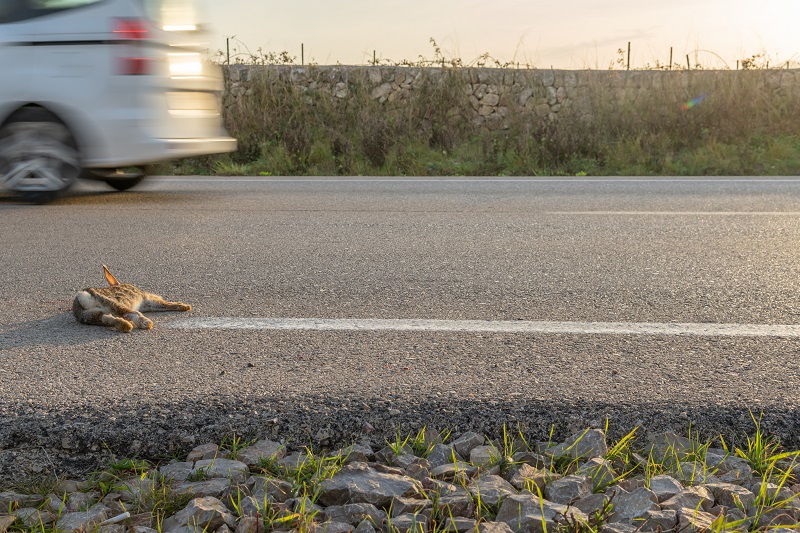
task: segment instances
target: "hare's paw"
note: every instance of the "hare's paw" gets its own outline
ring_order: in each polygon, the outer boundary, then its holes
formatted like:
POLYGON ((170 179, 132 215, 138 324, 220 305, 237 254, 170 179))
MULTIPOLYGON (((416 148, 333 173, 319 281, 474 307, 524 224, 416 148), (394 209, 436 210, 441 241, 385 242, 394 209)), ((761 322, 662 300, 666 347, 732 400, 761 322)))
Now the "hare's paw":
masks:
POLYGON ((124 318, 132 322, 137 328, 142 329, 151 329, 153 326, 153 322, 149 319, 140 313, 136 312, 132 312, 125 315, 124 314, 124 318))
POLYGON ((177 307, 176 306, 177 311, 186 312, 191 311, 192 307, 191 305, 182 303, 179 303, 177 307))
POLYGON ((133 329, 134 325, 130 322, 124 319, 117 319, 114 324, 114 329, 120 332, 129 332, 133 329))

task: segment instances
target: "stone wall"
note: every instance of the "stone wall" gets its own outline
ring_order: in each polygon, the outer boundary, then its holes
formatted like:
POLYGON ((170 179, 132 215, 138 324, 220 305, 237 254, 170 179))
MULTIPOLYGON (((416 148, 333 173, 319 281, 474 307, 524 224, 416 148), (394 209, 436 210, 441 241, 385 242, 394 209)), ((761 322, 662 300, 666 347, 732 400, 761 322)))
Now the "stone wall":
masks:
POLYGON ((455 99, 460 107, 451 112, 467 119, 476 129, 493 130, 508 128, 510 114, 523 114, 539 120, 567 120, 590 121, 599 105, 629 105, 656 94, 668 105, 678 105, 695 97, 729 89, 743 82, 753 84, 777 98, 800 89, 800 70, 714 71, 672 71, 528 70, 477 68, 425 68, 390 66, 264 66, 232 65, 225 68, 229 94, 236 99, 247 95, 255 81, 264 78, 289 82, 300 92, 314 91, 327 95, 335 101, 367 96, 388 108, 401 107, 426 90, 431 94, 430 87, 446 85, 461 93, 462 98, 455 99))

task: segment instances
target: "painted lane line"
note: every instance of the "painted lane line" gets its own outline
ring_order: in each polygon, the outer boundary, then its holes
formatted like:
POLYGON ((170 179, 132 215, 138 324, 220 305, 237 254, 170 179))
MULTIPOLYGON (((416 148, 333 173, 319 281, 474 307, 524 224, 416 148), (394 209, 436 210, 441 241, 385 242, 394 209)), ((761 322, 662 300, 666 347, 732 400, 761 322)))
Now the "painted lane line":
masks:
POLYGON ((382 331, 405 332, 497 333, 607 335, 717 336, 726 337, 769 337, 800 338, 800 325, 676 323, 594 322, 454 320, 410 319, 337 319, 315 318, 246 318, 224 317, 198 317, 173 321, 165 326, 173 329, 272 330, 333 331, 378 332, 382 331))

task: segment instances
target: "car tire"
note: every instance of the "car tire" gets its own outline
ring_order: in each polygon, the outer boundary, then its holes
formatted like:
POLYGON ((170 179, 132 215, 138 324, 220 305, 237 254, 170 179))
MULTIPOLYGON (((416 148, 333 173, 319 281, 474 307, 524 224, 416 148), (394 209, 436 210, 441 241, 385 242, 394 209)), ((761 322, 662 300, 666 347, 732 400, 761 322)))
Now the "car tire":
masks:
POLYGON ((9 189, 27 201, 35 203, 45 203, 59 196, 72 186, 82 174, 81 159, 77 143, 67 127, 51 113, 39 108, 26 108, 15 113, 0 129, 0 181, 9 189))

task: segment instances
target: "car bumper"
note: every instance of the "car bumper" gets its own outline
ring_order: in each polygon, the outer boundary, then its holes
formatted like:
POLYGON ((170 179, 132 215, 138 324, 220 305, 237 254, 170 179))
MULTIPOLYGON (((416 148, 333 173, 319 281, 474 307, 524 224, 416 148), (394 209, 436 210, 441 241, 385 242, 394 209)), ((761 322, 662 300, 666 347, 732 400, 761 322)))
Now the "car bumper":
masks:
POLYGON ((112 168, 128 166, 138 166, 165 161, 196 156, 233 152, 237 147, 236 139, 226 136, 206 138, 162 139, 153 139, 137 145, 127 144, 125 153, 115 157, 88 157, 82 163, 85 168, 112 168))

